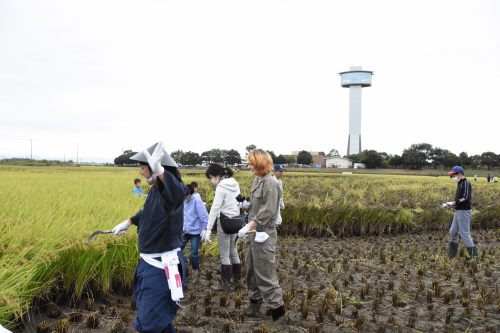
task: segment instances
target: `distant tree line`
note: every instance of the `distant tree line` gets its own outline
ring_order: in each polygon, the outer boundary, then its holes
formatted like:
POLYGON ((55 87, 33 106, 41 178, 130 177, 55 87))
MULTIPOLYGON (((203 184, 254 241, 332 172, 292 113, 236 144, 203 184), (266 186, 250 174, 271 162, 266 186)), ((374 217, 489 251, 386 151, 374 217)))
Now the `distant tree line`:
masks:
POLYGON ((4 159, 0 160, 0 164, 16 165, 31 166, 37 166, 70 165, 75 165, 74 161, 70 160, 64 162, 59 160, 50 160, 44 159, 38 160, 27 158, 6 158, 8 159, 4 159))
POLYGON ((500 155, 490 152, 485 152, 479 155, 475 155, 469 156, 465 151, 457 155, 446 149, 435 147, 427 143, 420 143, 418 144, 413 144, 409 147, 403 150, 402 155, 391 155, 384 152, 378 152, 374 150, 365 150, 358 154, 349 155, 346 157, 350 159, 355 163, 362 163, 368 168, 400 168, 420 170, 426 168, 443 169, 451 167, 455 165, 460 165, 467 168, 471 168, 475 169, 483 167, 489 169, 500 167, 500 155))
MULTIPOLYGON (((401 155, 393 155, 373 150, 365 150, 358 154, 354 154, 346 156, 355 163, 362 163, 368 168, 399 168, 420 170, 425 168, 444 169, 456 165, 460 165, 466 168, 471 168, 475 169, 483 167, 489 169, 500 167, 500 155, 490 152, 485 152, 479 155, 475 155, 469 156, 465 151, 457 155, 446 149, 435 147, 427 143, 418 143, 404 149, 401 155)), ((172 158, 179 164, 183 166, 194 166, 204 164, 218 163, 229 166, 241 165, 244 161, 239 152, 234 149, 227 150, 214 148, 200 154, 195 152, 189 151, 176 150, 171 153, 172 158)), ((292 165, 296 164, 309 165, 314 161, 309 151, 301 150, 297 156, 289 155, 276 154, 272 151, 267 150, 275 163, 292 165)), ((115 165, 126 166, 138 164, 134 161, 130 160, 130 157, 137 153, 130 150, 126 150, 114 160, 115 165)), ((246 154, 257 147, 252 144, 246 147, 246 154)), ((337 150, 333 150, 328 154, 338 156, 337 150)), ((319 155, 325 155, 322 151, 319 155)))
MULTIPOLYGON (((240 153, 233 149, 229 150, 216 149, 212 149, 201 154, 195 152, 178 150, 174 151, 169 155, 179 164, 183 166, 194 166, 202 164, 218 163, 226 165, 236 165, 241 164, 242 159, 241 158, 240 153)), ((115 165, 122 166, 128 166, 137 165, 136 161, 129 159, 137 153, 130 150, 125 150, 122 154, 114 159, 115 165)))

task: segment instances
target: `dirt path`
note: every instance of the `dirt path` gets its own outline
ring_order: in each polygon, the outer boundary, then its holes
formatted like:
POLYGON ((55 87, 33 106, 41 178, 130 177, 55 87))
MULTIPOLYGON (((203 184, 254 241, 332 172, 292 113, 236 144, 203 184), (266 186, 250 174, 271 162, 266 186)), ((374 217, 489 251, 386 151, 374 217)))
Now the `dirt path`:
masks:
MULTIPOLYGON (((186 295, 175 321, 177 332, 407 332, 500 332, 500 229, 473 233, 481 256, 479 264, 470 263, 462 247, 459 259, 447 260, 447 235, 433 233, 429 234, 341 239, 281 239, 278 249, 278 275, 283 291, 288 321, 281 325, 274 325, 264 313, 262 319, 252 320, 242 315, 248 302, 244 285, 227 293, 215 292, 209 287, 218 283, 219 263, 218 258, 203 258, 200 275, 188 277, 186 295)), ((31 311, 20 332, 42 332, 41 323, 47 322, 47 332, 63 332, 66 325, 66 332, 133 332, 131 324, 135 315, 132 297, 110 296, 94 302, 83 300, 76 309, 50 304, 43 306, 40 312, 31 311), (93 318, 98 317, 98 324, 93 318), (93 325, 98 328, 87 328, 93 325)))

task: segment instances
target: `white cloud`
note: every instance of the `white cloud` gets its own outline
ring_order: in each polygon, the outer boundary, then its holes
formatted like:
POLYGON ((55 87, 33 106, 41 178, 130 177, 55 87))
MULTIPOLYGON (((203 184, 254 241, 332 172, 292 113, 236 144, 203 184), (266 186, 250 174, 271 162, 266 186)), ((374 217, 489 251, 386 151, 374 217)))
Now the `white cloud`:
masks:
POLYGON ((67 142, 73 148, 77 143, 90 159, 110 161, 124 149, 139 150, 161 138, 170 150, 180 149, 200 152, 217 147, 242 151, 250 143, 280 153, 304 149, 329 151, 332 147, 346 153, 348 129, 348 90, 341 88, 338 73, 356 64, 375 72, 373 87, 363 89, 362 147, 397 154, 412 143, 425 142, 458 152, 480 153, 490 150, 498 152, 498 143, 493 134, 499 123, 497 90, 500 85, 500 42, 498 35, 500 24, 496 18, 500 5, 492 1, 451 1, 359 1, 343 3, 328 1, 236 1, 144 2, 110 1, 66 2, 6 1, 0 11, 0 156, 25 156, 28 139, 38 142, 37 157, 60 156, 67 142))

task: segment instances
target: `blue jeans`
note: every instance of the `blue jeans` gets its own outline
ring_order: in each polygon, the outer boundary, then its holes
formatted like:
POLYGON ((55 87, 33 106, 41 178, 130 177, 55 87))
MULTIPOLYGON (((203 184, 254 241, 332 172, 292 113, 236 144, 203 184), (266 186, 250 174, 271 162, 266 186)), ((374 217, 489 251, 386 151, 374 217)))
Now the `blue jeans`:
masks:
POLYGON ((474 243, 470 234, 470 222, 472 215, 472 210, 456 210, 453 219, 452 224, 449 231, 450 242, 459 243, 459 233, 462 239, 462 240, 467 248, 474 247, 474 243))
POLYGON ((197 235, 185 234, 183 236, 183 243, 180 250, 184 250, 185 247, 190 240, 191 242, 191 248, 190 259, 191 265, 193 270, 199 270, 199 261, 200 263, 199 254, 199 249, 201 241, 201 237, 200 234, 197 235))

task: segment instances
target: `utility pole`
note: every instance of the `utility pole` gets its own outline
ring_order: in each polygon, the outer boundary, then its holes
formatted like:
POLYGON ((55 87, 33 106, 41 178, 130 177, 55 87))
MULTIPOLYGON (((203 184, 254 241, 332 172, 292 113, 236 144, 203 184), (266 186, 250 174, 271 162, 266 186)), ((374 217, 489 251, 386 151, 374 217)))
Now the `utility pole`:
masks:
POLYGON ((30 159, 32 160, 33 159, 32 152, 32 139, 30 139, 30 148, 31 146, 30 151, 30 159))

